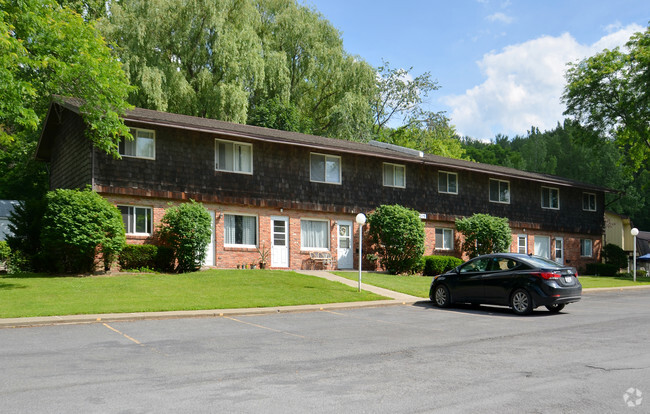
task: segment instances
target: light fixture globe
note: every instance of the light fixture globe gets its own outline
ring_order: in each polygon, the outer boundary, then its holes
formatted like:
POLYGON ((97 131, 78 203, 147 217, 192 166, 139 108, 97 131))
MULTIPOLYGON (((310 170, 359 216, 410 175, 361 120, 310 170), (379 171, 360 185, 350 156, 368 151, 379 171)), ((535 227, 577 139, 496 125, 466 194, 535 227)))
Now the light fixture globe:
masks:
POLYGON ((366 216, 362 213, 360 213, 356 215, 356 220, 355 218, 356 223, 360 225, 364 225, 366 222, 366 216))
MULTIPOLYGON (((631 230, 631 234, 632 236, 636 236, 640 233, 639 232, 638 228, 632 228, 631 230)), ((357 221, 358 223, 358 218, 357 221)))

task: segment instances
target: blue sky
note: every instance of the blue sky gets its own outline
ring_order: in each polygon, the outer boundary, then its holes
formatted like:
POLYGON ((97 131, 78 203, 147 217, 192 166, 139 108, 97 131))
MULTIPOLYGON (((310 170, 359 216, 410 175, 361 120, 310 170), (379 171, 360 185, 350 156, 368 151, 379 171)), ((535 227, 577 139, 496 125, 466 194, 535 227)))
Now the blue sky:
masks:
POLYGON ((603 49, 623 45, 632 33, 645 30, 650 20, 650 1, 646 0, 430 0, 403 0, 399 1, 371 0, 301 0, 302 4, 315 8, 341 32, 347 53, 359 56, 374 66, 379 66, 384 58, 392 67, 413 68, 412 73, 418 75, 428 71, 441 87, 427 98, 427 109, 436 111, 445 110, 460 134, 482 139, 491 139, 499 133, 511 136, 524 133, 533 125, 545 130, 554 128, 562 118, 564 107, 560 101, 563 87, 566 64, 594 54, 603 49))

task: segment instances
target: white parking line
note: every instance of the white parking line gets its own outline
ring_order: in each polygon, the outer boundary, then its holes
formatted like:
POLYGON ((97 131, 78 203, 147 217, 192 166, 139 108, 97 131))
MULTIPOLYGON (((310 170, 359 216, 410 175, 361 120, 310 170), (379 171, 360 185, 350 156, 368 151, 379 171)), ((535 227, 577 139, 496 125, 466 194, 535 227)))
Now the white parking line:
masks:
POLYGON ((271 328, 257 324, 256 324, 249 322, 242 321, 242 320, 231 317, 226 316, 223 318, 227 319, 244 324, 245 324, 259 328, 275 332, 304 339, 307 337, 300 335, 284 331, 271 328))

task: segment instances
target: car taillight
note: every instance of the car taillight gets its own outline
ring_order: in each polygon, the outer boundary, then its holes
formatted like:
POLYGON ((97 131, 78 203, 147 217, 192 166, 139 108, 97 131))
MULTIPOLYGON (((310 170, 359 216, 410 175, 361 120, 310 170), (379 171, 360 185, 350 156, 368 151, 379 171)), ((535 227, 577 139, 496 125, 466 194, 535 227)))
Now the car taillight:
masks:
POLYGON ((553 272, 540 272, 538 273, 533 273, 534 276, 540 277, 544 279, 558 279, 562 276, 561 275, 553 272))

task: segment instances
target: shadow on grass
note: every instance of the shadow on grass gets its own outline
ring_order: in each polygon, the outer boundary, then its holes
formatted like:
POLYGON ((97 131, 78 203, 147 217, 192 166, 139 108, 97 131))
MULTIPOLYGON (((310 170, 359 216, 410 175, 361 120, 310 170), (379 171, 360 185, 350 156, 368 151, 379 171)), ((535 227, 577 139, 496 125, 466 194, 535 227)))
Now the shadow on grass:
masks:
MULTIPOLYGON (((503 307, 482 305, 462 304, 454 304, 447 308, 440 308, 436 306, 430 301, 422 301, 414 304, 416 306, 424 308, 428 308, 444 312, 453 313, 457 313, 479 315, 486 315, 498 317, 516 318, 520 318, 523 316, 516 315, 509 307, 503 307)), ((554 314, 548 311, 543 306, 535 310, 530 314, 522 317, 527 318, 546 317, 565 314, 562 312, 554 314)))
POLYGON ((17 284, 11 283, 7 283, 0 281, 0 290, 6 290, 23 289, 27 287, 28 286, 17 284))

